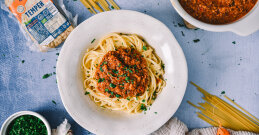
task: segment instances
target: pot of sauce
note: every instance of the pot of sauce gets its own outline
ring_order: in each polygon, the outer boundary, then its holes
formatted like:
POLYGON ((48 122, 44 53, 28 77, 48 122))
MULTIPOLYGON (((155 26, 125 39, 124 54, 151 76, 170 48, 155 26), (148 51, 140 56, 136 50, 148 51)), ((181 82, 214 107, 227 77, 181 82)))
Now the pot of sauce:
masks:
POLYGON ((242 36, 246 36, 258 30, 259 30, 259 13, 258 0, 202 0, 170 0, 173 6, 183 19, 195 26, 199 28, 211 31, 220 32, 230 31, 242 36))

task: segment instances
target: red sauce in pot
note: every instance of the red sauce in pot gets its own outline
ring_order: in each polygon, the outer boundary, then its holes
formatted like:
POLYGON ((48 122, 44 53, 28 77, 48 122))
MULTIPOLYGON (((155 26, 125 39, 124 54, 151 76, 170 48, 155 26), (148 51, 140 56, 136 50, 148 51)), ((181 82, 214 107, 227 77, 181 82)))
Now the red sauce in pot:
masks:
POLYGON ((185 10, 187 12, 192 16, 197 19, 204 22, 212 24, 224 24, 233 22, 239 19, 247 14, 255 5, 257 1, 258 0, 179 0, 179 1, 181 5, 185 10))
POLYGON ((149 80, 148 75, 148 71, 146 61, 137 50, 133 49, 120 48, 115 51, 111 51, 104 55, 104 56, 100 64, 98 65, 97 70, 95 74, 95 78, 96 78, 98 82, 97 85, 97 90, 98 90, 104 94, 112 98, 115 97, 121 98, 134 97, 142 95, 145 91, 149 80))

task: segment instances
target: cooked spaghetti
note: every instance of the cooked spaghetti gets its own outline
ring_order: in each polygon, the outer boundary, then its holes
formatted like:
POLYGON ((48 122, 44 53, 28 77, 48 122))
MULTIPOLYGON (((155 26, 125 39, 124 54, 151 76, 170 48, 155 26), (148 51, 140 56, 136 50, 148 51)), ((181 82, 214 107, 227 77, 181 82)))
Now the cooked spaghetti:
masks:
POLYGON ((153 48, 137 35, 133 34, 124 34, 112 33, 102 38, 96 46, 87 50, 83 58, 82 67, 84 78, 84 87, 88 96, 99 106, 113 110, 118 110, 125 111, 129 113, 139 113, 148 109, 152 104, 158 95, 166 84, 163 78, 164 72, 164 65, 159 57, 155 53, 153 48))

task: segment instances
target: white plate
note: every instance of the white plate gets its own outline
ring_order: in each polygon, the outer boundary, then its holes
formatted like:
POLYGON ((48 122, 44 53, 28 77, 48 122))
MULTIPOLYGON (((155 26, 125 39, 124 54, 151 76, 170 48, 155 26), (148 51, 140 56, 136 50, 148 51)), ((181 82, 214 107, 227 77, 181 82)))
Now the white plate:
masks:
POLYGON ((180 104, 184 95, 187 83, 187 67, 185 57, 181 48, 170 30, 161 22, 145 14, 133 11, 122 10, 100 13, 86 20, 82 23, 69 35, 64 44, 60 53, 57 64, 57 79, 59 90, 63 104, 68 112, 76 122, 89 131, 96 134, 117 135, 139 135, 148 134, 156 130, 160 127, 173 116, 180 104), (156 52, 161 58, 165 64, 165 77, 167 80, 167 84, 155 101, 150 110, 145 113, 132 115, 114 111, 107 111, 95 105, 93 101, 87 96, 84 95, 81 70, 80 71, 82 58, 86 49, 96 44, 100 38, 112 32, 134 33, 143 37, 151 46, 155 48, 156 52), (96 40, 92 45, 91 42, 94 38, 96 40))

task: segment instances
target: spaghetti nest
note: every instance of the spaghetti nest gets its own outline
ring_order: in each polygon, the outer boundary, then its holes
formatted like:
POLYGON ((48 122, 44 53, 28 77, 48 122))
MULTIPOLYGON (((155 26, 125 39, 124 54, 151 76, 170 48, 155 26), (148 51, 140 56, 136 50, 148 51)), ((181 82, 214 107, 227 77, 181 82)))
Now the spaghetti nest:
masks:
POLYGON ((84 87, 86 92, 95 103, 100 106, 106 108, 113 110, 121 110, 130 113, 139 113, 147 110, 147 107, 151 106, 158 95, 166 84, 163 78, 164 72, 164 65, 159 57, 155 53, 153 48, 149 46, 146 42, 137 35, 133 34, 122 34, 112 33, 102 38, 96 46, 87 50, 83 58, 82 67, 84 78, 84 87))

